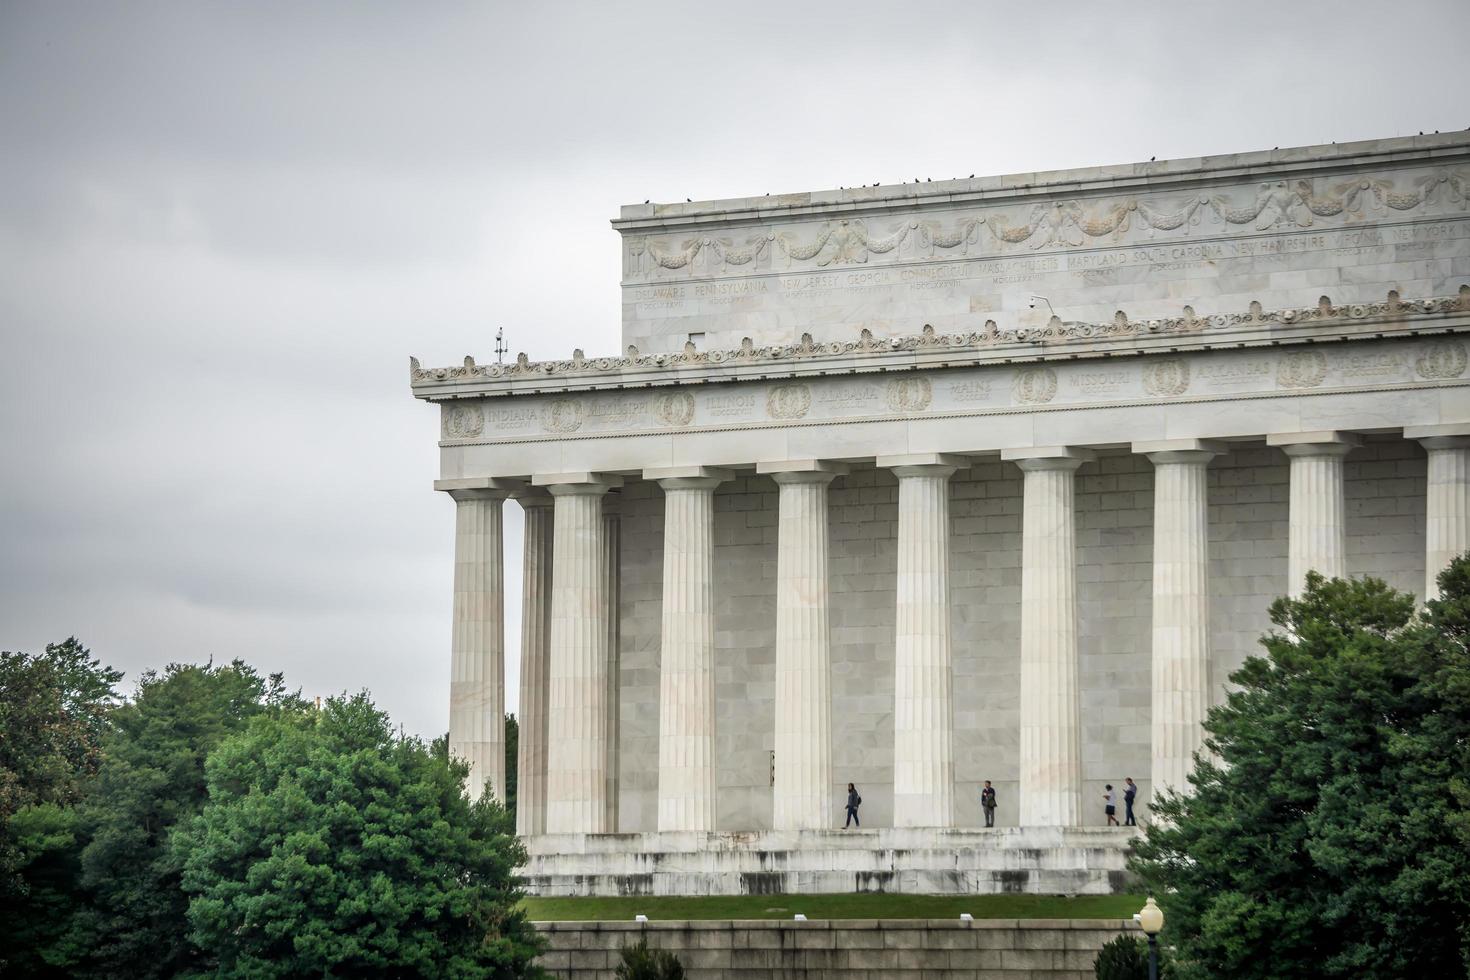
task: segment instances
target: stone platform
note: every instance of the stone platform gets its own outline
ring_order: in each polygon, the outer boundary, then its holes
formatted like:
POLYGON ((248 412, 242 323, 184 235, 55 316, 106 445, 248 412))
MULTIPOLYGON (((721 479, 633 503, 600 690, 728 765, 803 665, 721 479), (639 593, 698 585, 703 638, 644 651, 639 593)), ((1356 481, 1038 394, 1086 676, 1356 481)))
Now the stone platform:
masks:
POLYGON ((575 835, 541 835, 528 839, 528 864, 523 870, 528 894, 542 896, 806 894, 865 892, 925 894, 1107 894, 1127 891, 1126 857, 1135 830, 1116 828, 1007 827, 990 829, 903 829, 575 835))

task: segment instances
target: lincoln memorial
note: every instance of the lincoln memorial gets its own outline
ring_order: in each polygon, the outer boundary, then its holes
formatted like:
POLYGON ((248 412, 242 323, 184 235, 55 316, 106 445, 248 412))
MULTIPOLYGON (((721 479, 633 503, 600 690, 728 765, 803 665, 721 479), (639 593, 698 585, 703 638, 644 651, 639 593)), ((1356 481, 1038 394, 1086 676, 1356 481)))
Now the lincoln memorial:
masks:
POLYGON ((505 655, 520 656, 517 828, 528 844, 527 887, 538 894, 675 894, 876 890, 1102 892, 1121 888, 1130 829, 1104 827, 1103 786, 1136 780, 1140 820, 1163 786, 1185 788, 1205 714, 1266 630, 1271 599, 1301 589, 1306 574, 1373 576, 1423 597, 1451 556, 1470 547, 1470 132, 1061 171, 625 208, 611 224, 621 238, 622 344, 557 360, 411 367, 411 392, 441 410, 439 480, 456 511, 450 747, 472 765, 471 786, 504 796, 505 655), (504 564, 518 562, 524 586, 520 636, 504 636, 504 564), (524 511, 524 554, 505 556, 501 527, 507 506, 524 511), (861 830, 841 830, 848 782, 862 793, 861 830), (977 799, 984 779, 998 791, 997 827, 986 830, 977 799))

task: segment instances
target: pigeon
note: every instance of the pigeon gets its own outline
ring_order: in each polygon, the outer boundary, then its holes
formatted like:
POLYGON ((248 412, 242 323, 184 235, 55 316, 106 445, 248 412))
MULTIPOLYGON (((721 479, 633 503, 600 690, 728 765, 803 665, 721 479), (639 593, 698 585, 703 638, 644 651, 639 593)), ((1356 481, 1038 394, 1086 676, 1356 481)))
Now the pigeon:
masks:
POLYGON ((969 174, 969 179, 973 179, 975 176, 975 174, 973 172, 970 176, 969 174))
POLYGON ((687 197, 686 198, 686 202, 692 202, 692 199, 687 197))
POLYGON ((645 202, 643 203, 647 204, 650 203, 650 199, 645 199, 645 202))
POLYGON ((1154 162, 1156 159, 1155 155, 1150 157, 1150 162, 1154 162))

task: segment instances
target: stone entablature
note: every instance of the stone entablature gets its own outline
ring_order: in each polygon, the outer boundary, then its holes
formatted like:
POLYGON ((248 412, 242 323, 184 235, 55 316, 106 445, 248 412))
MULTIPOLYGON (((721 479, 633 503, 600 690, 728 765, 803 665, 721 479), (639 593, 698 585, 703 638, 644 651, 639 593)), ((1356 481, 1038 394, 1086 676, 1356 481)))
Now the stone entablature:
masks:
POLYGON ((718 201, 625 207, 614 225, 624 237, 623 338, 645 350, 678 351, 692 333, 718 348, 749 334, 761 345, 793 340, 804 331, 828 341, 866 328, 883 337, 913 333, 926 322, 943 332, 975 329, 989 316, 1007 328, 1044 326, 1049 308, 1029 302, 1031 294, 1045 294, 1066 319, 1100 320, 1119 307, 1150 318, 1178 308, 1174 298, 1188 292, 1201 315, 1243 307, 1254 290, 1268 307, 1280 305, 1274 292, 1314 283, 1352 303, 1380 295, 1391 281, 1435 280, 1432 267, 1410 268, 1462 252, 1470 220, 1470 137, 1459 133, 1122 166, 718 201), (1338 280, 1341 266, 1378 272, 1338 280))

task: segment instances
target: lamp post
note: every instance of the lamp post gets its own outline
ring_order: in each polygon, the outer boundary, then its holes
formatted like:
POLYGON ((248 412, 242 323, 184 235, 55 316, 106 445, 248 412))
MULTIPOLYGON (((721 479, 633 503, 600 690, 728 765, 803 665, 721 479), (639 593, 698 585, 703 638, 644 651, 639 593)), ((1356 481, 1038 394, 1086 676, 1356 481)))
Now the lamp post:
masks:
POLYGON ((1153 897, 1149 897, 1143 909, 1135 917, 1147 936, 1149 952, 1149 980, 1158 980, 1157 943, 1157 935, 1162 929, 1164 925, 1164 913, 1157 905, 1153 897))

